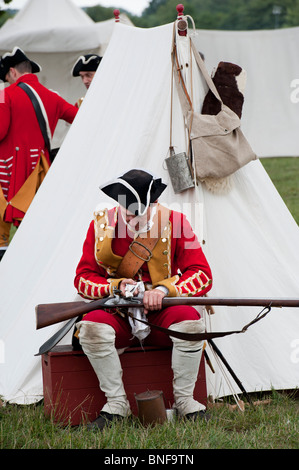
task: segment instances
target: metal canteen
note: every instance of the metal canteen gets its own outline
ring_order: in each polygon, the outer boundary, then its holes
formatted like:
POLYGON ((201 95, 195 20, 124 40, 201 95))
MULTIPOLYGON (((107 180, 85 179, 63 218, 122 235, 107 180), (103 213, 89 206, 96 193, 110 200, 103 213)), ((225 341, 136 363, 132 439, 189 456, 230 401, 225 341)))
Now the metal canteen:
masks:
POLYGON ((176 194, 184 191, 191 188, 194 188, 194 181, 191 172, 188 155, 184 152, 177 154, 174 153, 173 149, 170 149, 170 155, 165 161, 170 177, 173 188, 176 194))

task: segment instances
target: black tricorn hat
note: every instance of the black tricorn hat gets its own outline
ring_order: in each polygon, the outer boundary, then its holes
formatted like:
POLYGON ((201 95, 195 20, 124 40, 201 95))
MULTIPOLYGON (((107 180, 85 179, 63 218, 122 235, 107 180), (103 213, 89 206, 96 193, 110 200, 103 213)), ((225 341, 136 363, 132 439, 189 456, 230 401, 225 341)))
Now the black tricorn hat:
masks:
POLYGON ((88 55, 83 55, 79 57, 73 67, 72 72, 72 76, 76 77, 79 76, 79 72, 83 71, 88 72, 92 71, 96 71, 102 59, 102 57, 95 54, 86 54, 88 55))
POLYGON ((3 55, 0 60, 0 80, 5 82, 7 78, 5 78, 11 67, 14 67, 20 63, 25 61, 29 61, 31 65, 32 69, 32 73, 37 73, 42 70, 41 66, 35 62, 29 59, 25 54, 20 48, 16 46, 12 51, 13 52, 8 52, 3 55))
POLYGON ((140 216, 144 214, 151 203, 155 202, 165 189, 168 186, 162 182, 161 178, 156 179, 149 173, 143 170, 137 169, 132 169, 112 182, 100 187, 100 188, 104 193, 118 202, 122 206, 129 210, 130 212, 140 216))

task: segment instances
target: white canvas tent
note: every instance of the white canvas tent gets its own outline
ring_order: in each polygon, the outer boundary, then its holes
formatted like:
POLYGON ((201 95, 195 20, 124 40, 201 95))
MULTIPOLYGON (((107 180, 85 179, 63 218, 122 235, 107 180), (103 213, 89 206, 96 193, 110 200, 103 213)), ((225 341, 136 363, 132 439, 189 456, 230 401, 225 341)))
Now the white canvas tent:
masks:
MULTIPOLYGON (((112 202, 99 191, 99 186, 130 168, 142 167, 159 175, 169 184, 161 201, 173 208, 185 212, 196 229, 213 272, 214 285, 210 295, 228 297, 298 297, 299 261, 299 229, 259 161, 252 162, 233 175, 231 191, 227 194, 214 194, 201 184, 196 192, 192 189, 178 195, 174 194, 164 162, 169 146, 171 61, 170 57, 173 24, 147 30, 117 24, 103 60, 84 102, 46 178, 0 264, 0 284, 1 292, 0 315, 2 354, 0 360, 0 395, 4 400, 20 403, 30 403, 40 399, 43 395, 40 357, 34 357, 41 344, 59 329, 61 324, 35 331, 35 305, 42 303, 71 301, 77 298, 73 283, 75 269, 81 254, 82 245, 94 210, 97 206, 108 207, 112 202)), ((273 309, 266 318, 249 329, 245 334, 229 336, 215 341, 248 392, 260 390, 296 388, 299 383, 298 358, 298 309, 273 309)), ((239 329, 255 317, 260 309, 219 307, 207 323, 208 330, 219 331, 239 329)), ((173 142, 177 152, 186 150, 185 131, 179 103, 176 94, 174 100, 173 142)), ((231 395, 231 390, 215 362, 216 374, 207 373, 208 393, 217 396, 231 395)), ((193 66, 194 98, 199 109, 204 92, 201 79, 193 66)), ((186 54, 182 38, 179 46, 181 55, 186 54)))
POLYGON ((243 126, 245 132, 259 157, 299 156, 299 136, 298 132, 299 112, 299 64, 297 59, 298 55, 299 27, 272 30, 250 31, 225 31, 197 30, 193 39, 198 49, 204 53, 207 68, 212 71, 220 61, 224 61, 236 63, 246 70, 248 80, 244 105, 243 126))
MULTIPOLYGON (((81 55, 89 53, 104 54, 112 34, 116 19, 95 23, 82 9, 78 7, 70 0, 28 0, 24 7, 11 19, 7 20, 0 30, 0 55, 12 50, 16 46, 20 47, 30 58, 40 64, 43 70, 37 75, 42 84, 51 89, 56 91, 69 102, 74 104, 87 92, 80 78, 75 78, 70 75, 75 62, 81 55)), ((59 146, 70 126, 61 121, 56 130, 52 148, 59 146)), ((126 14, 120 14, 120 22, 128 24, 132 24, 126 14)))

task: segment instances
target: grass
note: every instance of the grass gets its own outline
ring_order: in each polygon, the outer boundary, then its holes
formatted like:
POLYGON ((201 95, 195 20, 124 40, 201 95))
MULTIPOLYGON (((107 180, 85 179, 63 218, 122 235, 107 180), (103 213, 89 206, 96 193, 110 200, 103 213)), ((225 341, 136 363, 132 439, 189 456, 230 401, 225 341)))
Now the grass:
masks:
POLYGON ((270 177, 272 181, 297 223, 299 225, 299 157, 282 157, 280 158, 265 158, 261 159, 262 164, 270 177))
POLYGON ((0 408, 0 449, 100 449, 104 450, 115 449, 127 450, 146 449, 168 449, 173 450, 194 449, 298 449, 299 415, 298 401, 293 396, 272 391, 270 404, 253 407, 247 405, 244 412, 229 410, 226 406, 211 409, 211 420, 207 423, 201 421, 195 423, 176 420, 150 427, 143 427, 137 417, 118 423, 114 423, 112 427, 100 432, 88 429, 84 426, 74 427, 62 427, 50 418, 45 416, 42 403, 21 407, 17 405, 10 405, 0 408))

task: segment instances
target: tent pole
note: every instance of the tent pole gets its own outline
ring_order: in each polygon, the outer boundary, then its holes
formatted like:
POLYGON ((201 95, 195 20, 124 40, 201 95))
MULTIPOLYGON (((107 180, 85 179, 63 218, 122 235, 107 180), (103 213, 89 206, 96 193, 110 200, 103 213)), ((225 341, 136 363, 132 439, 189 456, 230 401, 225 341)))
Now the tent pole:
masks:
POLYGON ((250 404, 253 405, 253 402, 250 396, 239 379, 226 360, 221 352, 212 339, 209 339, 208 342, 212 348, 222 361, 239 387, 241 391, 242 391, 250 404))

